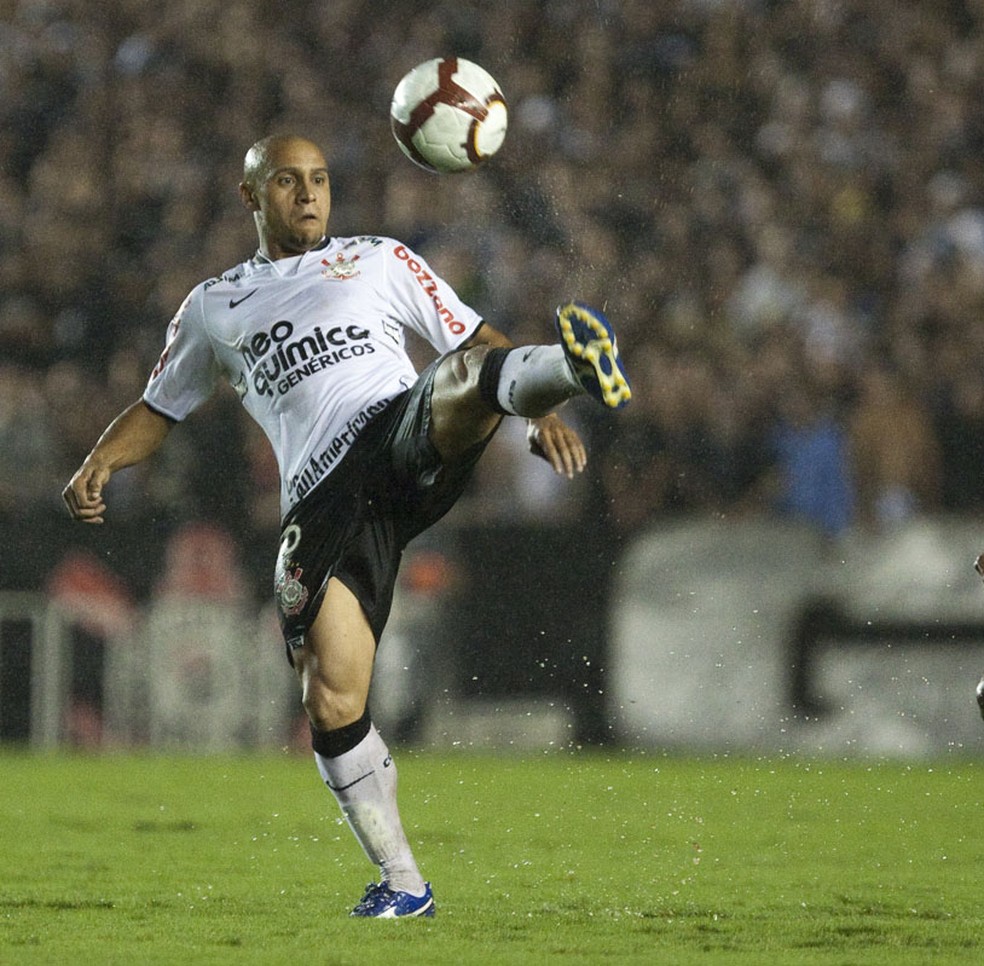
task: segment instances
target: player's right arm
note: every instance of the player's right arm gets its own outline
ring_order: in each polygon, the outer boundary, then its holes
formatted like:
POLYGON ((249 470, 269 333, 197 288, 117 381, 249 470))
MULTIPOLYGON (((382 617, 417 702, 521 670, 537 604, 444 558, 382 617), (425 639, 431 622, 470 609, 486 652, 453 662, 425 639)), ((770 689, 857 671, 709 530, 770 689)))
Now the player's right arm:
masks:
POLYGON ((80 522, 103 524, 106 508, 102 491, 114 472, 145 460, 159 448, 175 423, 183 419, 211 395, 218 375, 218 364, 205 329, 202 302, 203 293, 215 280, 197 285, 189 294, 169 324, 165 347, 151 375, 143 396, 120 413, 107 428, 62 493, 71 515, 80 522))
POLYGON ((103 488, 114 472, 144 460, 157 450, 168 434, 173 424, 171 420, 152 409, 141 399, 129 406, 112 421, 63 491, 63 498, 74 519, 86 523, 103 524, 106 507, 103 498, 103 488))

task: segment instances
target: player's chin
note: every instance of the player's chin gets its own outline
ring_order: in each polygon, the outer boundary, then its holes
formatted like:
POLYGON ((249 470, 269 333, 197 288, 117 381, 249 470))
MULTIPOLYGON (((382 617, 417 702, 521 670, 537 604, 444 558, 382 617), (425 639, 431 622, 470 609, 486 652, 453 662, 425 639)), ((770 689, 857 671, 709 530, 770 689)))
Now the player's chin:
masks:
POLYGON ((295 235, 299 243, 303 244, 310 248, 315 245, 324 237, 326 230, 326 222, 320 218, 306 217, 299 220, 295 226, 295 235))
POLYGON ((303 254, 317 247, 325 236, 324 226, 320 222, 307 226, 301 225, 296 227, 289 237, 284 239, 280 249, 286 253, 296 255, 303 254))

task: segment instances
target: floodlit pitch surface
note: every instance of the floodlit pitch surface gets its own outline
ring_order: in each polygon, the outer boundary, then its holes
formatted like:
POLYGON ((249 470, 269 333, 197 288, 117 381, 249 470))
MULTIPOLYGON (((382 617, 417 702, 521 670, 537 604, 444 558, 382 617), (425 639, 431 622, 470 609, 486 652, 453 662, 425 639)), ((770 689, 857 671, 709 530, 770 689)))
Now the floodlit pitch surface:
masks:
POLYGON ((782 759, 680 758, 598 751, 516 758, 402 751, 399 760, 406 825, 439 904, 434 921, 371 922, 346 917, 372 872, 306 757, 288 754, 263 758, 0 755, 0 963, 10 964, 350 964, 738 963, 757 964, 976 963, 984 945, 984 764, 960 759, 917 763, 782 759))

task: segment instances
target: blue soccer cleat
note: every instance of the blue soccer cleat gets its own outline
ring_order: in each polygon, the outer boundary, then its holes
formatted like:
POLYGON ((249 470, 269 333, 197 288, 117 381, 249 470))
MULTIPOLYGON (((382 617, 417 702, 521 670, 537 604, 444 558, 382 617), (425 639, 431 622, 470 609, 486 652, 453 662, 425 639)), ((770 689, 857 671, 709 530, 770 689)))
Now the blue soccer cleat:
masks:
POLYGON ((588 394, 609 408, 618 409, 626 405, 631 397, 631 390, 618 351, 614 331, 604 314, 582 303, 572 302, 557 308, 556 323, 563 347, 577 379, 588 394))
POLYGON ((416 896, 404 891, 393 890, 384 883, 369 883, 363 897, 349 915, 356 917, 390 918, 413 917, 433 917, 435 913, 435 904, 430 883, 425 883, 425 892, 423 896, 416 896))

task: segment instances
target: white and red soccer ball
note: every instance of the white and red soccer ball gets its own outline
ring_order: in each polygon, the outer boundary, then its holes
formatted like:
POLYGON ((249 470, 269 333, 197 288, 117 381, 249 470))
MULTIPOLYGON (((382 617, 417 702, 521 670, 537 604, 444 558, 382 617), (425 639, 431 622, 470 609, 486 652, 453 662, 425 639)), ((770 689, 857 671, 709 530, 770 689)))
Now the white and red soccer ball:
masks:
POLYGON ((410 159, 426 170, 441 173, 452 173, 472 170, 497 152, 503 142, 507 127, 507 106, 502 93, 493 77, 481 67, 463 58, 434 58, 417 66, 404 76, 395 89, 390 110, 392 130, 399 146, 410 159))

